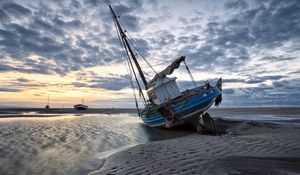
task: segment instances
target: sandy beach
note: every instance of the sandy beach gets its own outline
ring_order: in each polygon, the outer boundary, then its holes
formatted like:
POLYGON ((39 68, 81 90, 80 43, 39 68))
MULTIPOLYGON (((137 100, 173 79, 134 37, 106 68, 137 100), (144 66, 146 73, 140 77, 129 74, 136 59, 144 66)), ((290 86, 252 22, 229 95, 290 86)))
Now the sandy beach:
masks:
POLYGON ((215 121, 218 132, 217 136, 201 135, 196 133, 191 135, 174 139, 152 142, 136 146, 116 153, 107 158, 106 162, 96 170, 90 173, 90 175, 117 174, 123 175, 124 174, 300 174, 300 123, 296 122, 276 123, 260 121, 236 121, 218 118, 215 121))

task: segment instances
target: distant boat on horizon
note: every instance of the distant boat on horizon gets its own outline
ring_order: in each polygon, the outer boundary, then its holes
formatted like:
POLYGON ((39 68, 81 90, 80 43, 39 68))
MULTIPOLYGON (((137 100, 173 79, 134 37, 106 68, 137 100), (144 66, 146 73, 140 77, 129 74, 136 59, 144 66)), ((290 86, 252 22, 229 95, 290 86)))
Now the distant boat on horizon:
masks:
POLYGON ((45 108, 48 109, 50 108, 49 101, 49 94, 48 96, 47 105, 46 104, 45 108))
POLYGON ((79 110, 87 110, 88 108, 88 107, 86 104, 85 106, 82 98, 82 102, 83 103, 74 105, 74 109, 79 110))

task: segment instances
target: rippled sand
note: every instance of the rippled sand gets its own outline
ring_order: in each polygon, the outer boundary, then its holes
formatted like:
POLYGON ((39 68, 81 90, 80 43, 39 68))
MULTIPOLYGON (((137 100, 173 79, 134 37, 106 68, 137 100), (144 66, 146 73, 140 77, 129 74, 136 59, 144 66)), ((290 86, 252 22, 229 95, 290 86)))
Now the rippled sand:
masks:
POLYGON ((143 144, 125 150, 112 155, 107 160, 103 167, 96 171, 90 173, 90 175, 121 174, 141 174, 145 175, 150 174, 242 174, 300 174, 300 123, 299 118, 292 121, 277 122, 253 121, 237 120, 233 121, 229 119, 216 119, 216 125, 218 132, 218 136, 212 136, 195 134, 179 138, 143 144))
MULTIPOLYGON (((250 174, 258 168, 263 169, 262 165, 266 165, 265 170, 278 168, 284 172, 298 172, 299 163, 299 125, 295 124, 299 118, 299 108, 253 109, 218 109, 210 111, 213 117, 222 117, 217 122, 219 133, 217 137, 200 135, 191 130, 169 130, 145 127, 133 110, 103 109, 98 109, 81 112, 70 109, 52 109, 47 111, 43 109, 4 109, 0 110, 0 175, 37 174, 85 174, 97 170, 104 174, 121 174, 130 172, 135 173, 157 173, 164 172, 174 174, 186 174, 204 172, 208 174, 231 172, 229 173, 249 172, 243 174, 250 174), (167 141, 151 142, 171 138, 179 138, 167 141), (245 118, 254 120, 246 123, 245 118), (239 120, 234 122, 229 119, 239 120), (256 122, 258 118, 262 122, 256 122), (251 167, 246 171, 245 167, 251 167), (106 161, 107 156, 111 156, 106 161), (127 113, 120 114, 122 111, 127 113), (128 148, 136 145, 136 147, 128 148)), ((264 174, 269 171, 260 171, 264 174)))
POLYGON ((86 174, 95 169, 106 156, 120 149, 154 140, 176 137, 189 134, 185 132, 171 132, 148 128, 142 125, 140 120, 133 115, 127 114, 108 115, 102 114, 78 115, 69 114, 50 116, 36 117, 29 117, 34 114, 27 114, 27 117, 0 118, 0 175, 37 174, 60 174, 86 174))

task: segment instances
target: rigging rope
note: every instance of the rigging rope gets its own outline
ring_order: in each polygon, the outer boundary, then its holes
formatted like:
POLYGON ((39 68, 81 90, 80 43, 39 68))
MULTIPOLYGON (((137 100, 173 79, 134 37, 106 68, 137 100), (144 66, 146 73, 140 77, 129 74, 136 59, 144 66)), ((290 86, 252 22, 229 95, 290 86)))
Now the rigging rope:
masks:
POLYGON ((113 18, 114 23, 117 31, 118 31, 118 34, 119 40, 122 40, 123 46, 126 52, 127 58, 127 62, 128 60, 131 66, 131 70, 133 71, 133 74, 135 78, 136 82, 138 86, 140 96, 142 96, 145 106, 147 103, 145 97, 142 91, 142 89, 140 85, 137 77, 136 74, 134 67, 132 63, 128 52, 129 52, 129 49, 125 43, 126 43, 126 41, 125 39, 129 40, 128 39, 127 37, 122 30, 123 33, 121 33, 121 31, 119 31, 117 26, 117 22, 116 20, 118 19, 113 18), (123 34, 124 36, 121 35, 123 34))
POLYGON ((183 63, 184 61, 185 66, 190 77, 195 87, 196 88, 197 88, 197 84, 194 79, 184 59, 183 63))
MULTIPOLYGON (((131 60, 128 52, 129 52, 126 44, 125 43, 125 38, 121 36, 120 30, 118 33, 119 34, 118 37, 119 35, 119 40, 122 40, 123 46, 126 52, 127 57, 126 57, 129 62, 131 66, 131 70, 133 71, 133 74, 135 78, 137 85, 138 85, 139 93, 142 97, 145 105, 146 105, 146 100, 144 95, 142 91, 142 89, 139 82, 137 77, 136 74, 134 67, 131 60)), ((114 18, 115 26, 116 28, 116 22, 114 18)), ((124 36, 128 39, 126 36, 126 35, 124 36)))
MULTIPOLYGON (((129 33, 128 31, 127 33, 130 38, 127 38, 128 40, 138 53, 147 64, 152 70, 156 75, 157 73, 154 69, 153 67, 161 65, 168 62, 172 62, 174 60, 167 61, 163 61, 163 63, 157 64, 152 66, 145 58, 141 53, 138 48, 137 48, 133 38, 129 33)), ((184 63, 187 71, 196 89, 198 86, 191 73, 184 59, 184 63)), ((162 61, 162 60, 152 58, 152 59, 162 61)), ((147 68, 145 67, 140 67, 143 68, 147 68)))
MULTIPOLYGON (((140 85, 135 72, 134 68, 129 56, 128 52, 126 50, 127 58, 127 62, 128 60, 131 66, 131 70, 133 71, 133 74, 135 78, 137 84, 139 88, 139 92, 141 96, 142 94, 142 97, 144 101, 144 102, 146 106, 146 101, 140 85)), ((127 50, 126 44, 125 46, 124 44, 124 48, 127 50)))
POLYGON ((150 64, 140 52, 137 48, 135 44, 134 45, 133 41, 130 41, 132 40, 128 38, 129 41, 136 50, 138 53, 142 58, 148 65, 156 75, 157 73, 154 69, 150 64))
MULTIPOLYGON (((123 57, 121 58, 123 58, 126 63, 127 61, 126 68, 128 73, 129 71, 129 76, 130 82, 132 89, 135 101, 136 108, 137 110, 139 116, 140 114, 140 113, 138 104, 136 95, 135 91, 135 87, 133 82, 132 73, 130 70, 128 59, 128 57, 127 59, 125 55, 124 57, 124 52, 122 52, 123 57)), ((120 45, 122 48, 122 44, 121 35, 117 28, 115 19, 113 18, 114 23, 117 33, 120 45)), ((127 56, 128 56, 127 50, 126 52, 127 56)), ((136 81, 137 79, 135 75, 136 81)), ((138 84, 138 81, 137 82, 138 84)), ((140 89, 140 86, 139 87, 140 89)), ((145 102, 145 99, 144 100, 145 102)))

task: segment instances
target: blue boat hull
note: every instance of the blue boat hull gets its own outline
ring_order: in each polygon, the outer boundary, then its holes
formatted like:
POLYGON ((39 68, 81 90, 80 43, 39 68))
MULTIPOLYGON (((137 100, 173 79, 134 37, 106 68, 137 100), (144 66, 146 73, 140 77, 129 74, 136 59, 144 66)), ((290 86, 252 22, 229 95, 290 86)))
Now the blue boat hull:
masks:
MULTIPOLYGON (((157 108, 155 109, 149 109, 149 107, 147 107, 143 110, 142 111, 140 116, 144 124, 152 127, 156 127, 160 126, 165 127, 169 125, 167 124, 172 124, 179 123, 181 124, 189 120, 194 117, 197 117, 211 107, 218 97, 220 97, 222 94, 220 90, 216 85, 215 87, 211 87, 205 91, 200 91, 195 95, 188 98, 180 102, 175 104, 171 104, 170 107, 174 113, 175 119, 176 120, 169 121, 171 120, 167 117, 161 114, 157 108)), ((195 90, 196 89, 192 89, 191 91, 195 90)))

